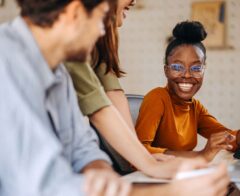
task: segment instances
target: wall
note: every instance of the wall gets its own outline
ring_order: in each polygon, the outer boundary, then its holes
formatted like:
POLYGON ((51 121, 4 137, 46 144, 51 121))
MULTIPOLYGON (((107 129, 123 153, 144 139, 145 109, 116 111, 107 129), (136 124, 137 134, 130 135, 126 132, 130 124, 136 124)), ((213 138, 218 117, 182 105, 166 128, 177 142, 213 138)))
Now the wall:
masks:
POLYGON ((15 0, 4 0, 4 6, 2 7, 0 7, 0 23, 5 22, 3 21, 7 21, 11 19, 18 14, 18 9, 16 5, 15 0))
MULTIPOLYGON (((139 0, 146 7, 143 9, 136 9, 129 12, 129 15, 120 31, 120 51, 121 63, 124 69, 128 74, 121 81, 126 93, 146 94, 151 89, 158 86, 164 86, 166 83, 163 73, 163 60, 164 50, 166 46, 166 38, 171 35, 171 31, 177 22, 188 19, 191 14, 191 4, 195 0, 172 0, 168 1, 162 0, 139 0)), ((240 0, 227 0, 227 14, 228 22, 227 26, 228 32, 227 39, 230 46, 234 47, 234 49, 220 50, 208 50, 207 68, 205 76, 205 81, 203 86, 197 96, 213 115, 220 121, 231 129, 240 129, 240 87, 239 89, 240 81, 240 41, 239 37, 240 33, 240 0)))
MULTIPOLYGON (((120 36, 121 40, 120 47, 121 60, 123 68, 127 71, 128 75, 121 80, 126 93, 132 93, 145 94, 151 89, 157 86, 162 86, 166 84, 165 78, 163 74, 163 57, 166 37, 168 37, 172 29, 177 22, 188 19, 191 13, 191 4, 194 0, 173 0, 169 1, 161 0, 138 0, 139 4, 144 4, 145 8, 140 10, 137 9, 130 12, 126 21, 120 32, 120 36)), ((238 129, 240 126, 240 106, 239 102, 240 98, 240 76, 240 61, 239 57, 240 53, 240 40, 238 37, 240 34, 240 0, 227 0, 228 26, 227 24, 228 34, 228 41, 229 45, 234 47, 234 50, 208 50, 207 68, 205 76, 205 82, 201 90, 197 96, 208 109, 215 116, 223 123, 233 129, 238 129)), ((5 0, 5 6, 0 8, 0 23, 8 20, 17 15, 18 11, 14 0, 5 0)))

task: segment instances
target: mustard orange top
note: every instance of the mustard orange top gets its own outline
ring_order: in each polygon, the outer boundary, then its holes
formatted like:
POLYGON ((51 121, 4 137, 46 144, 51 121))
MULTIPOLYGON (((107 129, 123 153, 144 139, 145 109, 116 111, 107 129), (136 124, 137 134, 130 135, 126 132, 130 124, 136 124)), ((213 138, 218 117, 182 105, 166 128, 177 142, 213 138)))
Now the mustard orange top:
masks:
MULTIPOLYGON (((152 89, 144 98, 137 121, 136 126, 137 134, 140 140, 148 150, 150 153, 161 153, 168 149, 172 151, 189 151, 194 149, 197 144, 197 133, 208 139, 211 134, 224 131, 228 131, 232 134, 236 135, 237 131, 233 131, 228 129, 221 124, 212 116, 208 112, 198 100, 194 99, 187 101, 180 100, 175 96, 170 94, 167 88, 159 88, 152 89)), ((236 150, 236 141, 232 144, 236 150)))

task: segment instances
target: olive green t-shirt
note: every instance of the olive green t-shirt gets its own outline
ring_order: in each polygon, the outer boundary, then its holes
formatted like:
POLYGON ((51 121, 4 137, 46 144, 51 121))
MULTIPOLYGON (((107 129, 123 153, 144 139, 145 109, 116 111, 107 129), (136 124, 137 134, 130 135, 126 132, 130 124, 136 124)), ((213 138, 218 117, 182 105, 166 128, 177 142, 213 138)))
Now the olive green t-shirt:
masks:
POLYGON ((122 90, 122 88, 119 82, 119 80, 115 74, 111 72, 108 72, 106 75, 106 65, 105 63, 101 63, 99 66, 94 68, 94 71, 98 78, 101 83, 101 84, 106 92, 108 91, 117 90, 122 90))
POLYGON ((78 99, 78 102, 81 110, 84 115, 90 115, 102 108, 111 105, 111 102, 104 91, 118 90, 122 90, 121 86, 117 77, 114 73, 110 72, 105 75, 106 69, 106 65, 107 64, 103 63, 96 67, 91 67, 89 63, 83 63, 69 62, 65 64, 67 69, 71 75, 78 99))

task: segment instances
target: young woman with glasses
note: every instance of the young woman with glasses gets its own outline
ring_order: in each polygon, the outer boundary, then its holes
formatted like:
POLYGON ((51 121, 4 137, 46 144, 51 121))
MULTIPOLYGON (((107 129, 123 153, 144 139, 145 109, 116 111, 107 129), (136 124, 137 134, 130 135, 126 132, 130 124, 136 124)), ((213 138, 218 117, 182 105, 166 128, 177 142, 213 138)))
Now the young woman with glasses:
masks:
POLYGON ((151 153, 162 153, 186 157, 190 157, 203 156, 207 161, 211 161, 218 152, 223 149, 230 150, 235 150, 238 142, 237 131, 230 130, 222 125, 212 116, 208 112, 200 102, 192 97, 201 89, 206 67, 206 49, 202 42, 206 38, 207 34, 201 23, 197 22, 189 22, 188 21, 177 24, 173 31, 174 38, 167 47, 165 55, 165 64, 164 69, 167 80, 167 85, 165 88, 159 87, 152 90, 146 95, 142 104, 136 126, 137 134, 140 140, 151 153), (207 143, 203 150, 199 151, 191 151, 197 146, 197 133, 208 139, 207 143))

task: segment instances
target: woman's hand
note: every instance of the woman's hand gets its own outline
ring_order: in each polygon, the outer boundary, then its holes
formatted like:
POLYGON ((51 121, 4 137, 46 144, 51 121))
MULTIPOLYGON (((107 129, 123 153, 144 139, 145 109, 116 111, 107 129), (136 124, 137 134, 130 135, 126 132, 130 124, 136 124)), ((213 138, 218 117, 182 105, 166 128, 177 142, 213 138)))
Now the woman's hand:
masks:
POLYGON ((193 196, 191 195, 198 196, 225 196, 227 192, 228 189, 229 179, 227 172, 226 166, 224 164, 220 164, 222 165, 217 166, 213 172, 200 176, 179 180, 175 180, 170 183, 164 185, 158 186, 152 186, 148 188, 144 187, 134 187, 133 191, 133 195, 136 196, 143 196, 147 195, 156 196, 162 195, 167 196, 171 196, 175 195, 180 196, 193 196))
POLYGON ((148 167, 144 173, 152 177, 159 178, 167 179, 171 179, 174 178, 177 173, 178 172, 183 171, 187 171, 200 168, 207 167, 207 162, 201 157, 192 159, 180 158, 175 158, 167 161, 161 162, 156 163, 156 164, 149 167, 148 167))
POLYGON ((207 161, 211 161, 219 151, 224 149, 227 150, 232 150, 233 146, 229 144, 237 138, 233 135, 227 132, 219 132, 221 133, 216 133, 211 135, 207 142, 206 146, 205 147, 201 152, 200 150, 200 155, 202 155, 207 161))

